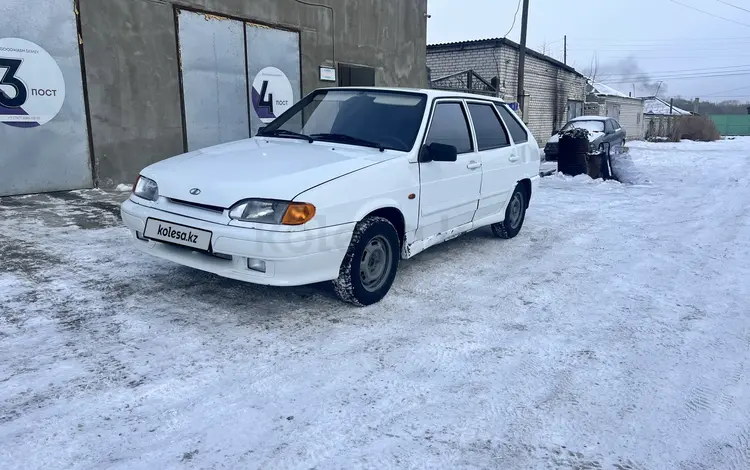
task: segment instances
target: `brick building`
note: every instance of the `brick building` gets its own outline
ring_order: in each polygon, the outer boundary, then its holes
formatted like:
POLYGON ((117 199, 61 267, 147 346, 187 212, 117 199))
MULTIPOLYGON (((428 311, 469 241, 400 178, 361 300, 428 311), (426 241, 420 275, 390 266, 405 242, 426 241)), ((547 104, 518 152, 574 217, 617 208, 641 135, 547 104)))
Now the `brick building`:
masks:
MULTIPOLYGON (((539 144, 543 145, 553 132, 561 127, 570 118, 582 115, 586 89, 586 78, 573 68, 557 60, 527 48, 525 76, 525 88, 527 108, 524 118, 539 144)), ((471 70, 494 86, 496 95, 511 103, 516 103, 519 44, 504 38, 427 45, 427 64, 432 84, 449 75, 471 70)))

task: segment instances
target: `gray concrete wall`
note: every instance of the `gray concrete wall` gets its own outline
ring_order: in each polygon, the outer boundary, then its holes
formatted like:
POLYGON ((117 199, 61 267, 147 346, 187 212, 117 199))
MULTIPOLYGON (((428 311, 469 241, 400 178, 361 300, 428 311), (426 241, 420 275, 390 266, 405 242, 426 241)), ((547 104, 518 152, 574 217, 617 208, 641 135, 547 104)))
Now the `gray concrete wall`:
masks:
POLYGON ((91 126, 97 183, 104 188, 123 182, 131 183, 143 166, 180 153, 184 148, 174 7, 192 8, 212 13, 299 31, 303 94, 332 83, 319 81, 319 66, 340 62, 370 66, 376 68, 376 84, 388 86, 427 86, 425 65, 427 0, 314 0, 333 8, 333 18, 330 10, 290 0, 80 0, 81 26, 91 118, 91 126))
MULTIPOLYGON (((526 60, 525 90, 530 97, 528 123, 530 129, 540 146, 544 145, 554 129, 559 129, 567 120, 567 108, 569 100, 584 101, 586 88, 585 79, 581 75, 529 54, 526 60)), ((473 69, 488 81, 495 77, 499 77, 500 97, 509 102, 516 102, 517 89, 518 49, 506 45, 497 47, 492 42, 479 42, 439 48, 427 51, 427 65, 431 70, 432 79, 469 69, 473 69)))

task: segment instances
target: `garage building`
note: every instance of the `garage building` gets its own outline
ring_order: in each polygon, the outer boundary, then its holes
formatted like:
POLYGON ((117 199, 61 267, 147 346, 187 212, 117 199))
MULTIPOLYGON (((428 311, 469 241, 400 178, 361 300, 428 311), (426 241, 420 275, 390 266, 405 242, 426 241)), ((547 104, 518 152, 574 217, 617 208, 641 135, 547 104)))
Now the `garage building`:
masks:
POLYGON ((0 8, 0 195, 20 194, 132 183, 141 167, 189 150, 247 137, 314 88, 337 85, 427 86, 425 57, 427 1, 380 0, 96 0, 2 0, 0 8))
MULTIPOLYGON (((453 82, 449 88, 456 89, 458 85, 469 86, 463 76, 472 76, 472 89, 467 91, 475 92, 474 87, 477 83, 486 91, 492 86, 494 95, 514 104, 517 100, 517 85, 519 44, 505 38, 497 38, 427 45, 427 64, 433 86, 441 89, 446 82, 453 82)), ((573 68, 553 58, 527 48, 524 84, 527 106, 523 117, 541 147, 555 130, 559 129, 568 119, 582 115, 586 89, 586 78, 573 68)))

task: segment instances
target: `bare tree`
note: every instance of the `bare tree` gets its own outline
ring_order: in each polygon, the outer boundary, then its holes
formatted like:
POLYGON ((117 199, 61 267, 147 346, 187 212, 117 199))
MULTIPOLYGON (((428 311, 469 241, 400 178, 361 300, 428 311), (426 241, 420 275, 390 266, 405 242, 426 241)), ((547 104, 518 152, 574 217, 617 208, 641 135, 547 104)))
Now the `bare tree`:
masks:
POLYGON ((589 67, 583 71, 583 74, 592 81, 596 81, 600 78, 599 67, 599 61, 598 56, 595 51, 591 59, 589 67))

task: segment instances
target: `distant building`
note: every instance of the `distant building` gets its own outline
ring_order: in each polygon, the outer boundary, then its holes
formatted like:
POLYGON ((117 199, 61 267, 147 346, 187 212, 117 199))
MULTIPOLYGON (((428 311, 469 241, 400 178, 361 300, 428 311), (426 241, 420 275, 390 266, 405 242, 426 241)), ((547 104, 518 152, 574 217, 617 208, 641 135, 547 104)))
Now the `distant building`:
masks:
POLYGON ((644 110, 645 114, 653 116, 682 115, 691 115, 692 113, 672 105, 658 97, 653 96, 644 98, 644 110))
MULTIPOLYGON (((515 108, 517 104, 518 44, 505 38, 497 38, 469 41, 427 45, 427 61, 432 87, 495 95, 504 99, 515 108)), ((582 115, 586 89, 586 78, 574 69, 557 60, 527 48, 524 85, 527 105, 523 118, 542 147, 554 130, 560 129, 568 119, 582 115)))
POLYGON ((688 116, 693 114, 693 113, 677 107, 655 96, 644 98, 645 126, 645 139, 651 139, 661 137, 668 137, 671 135, 677 120, 681 116, 688 116))
POLYGON ((628 140, 640 140, 644 138, 645 131, 644 114, 644 100, 623 93, 607 85, 589 80, 587 87, 587 94, 584 114, 589 115, 612 117, 619 122, 626 132, 628 140))

